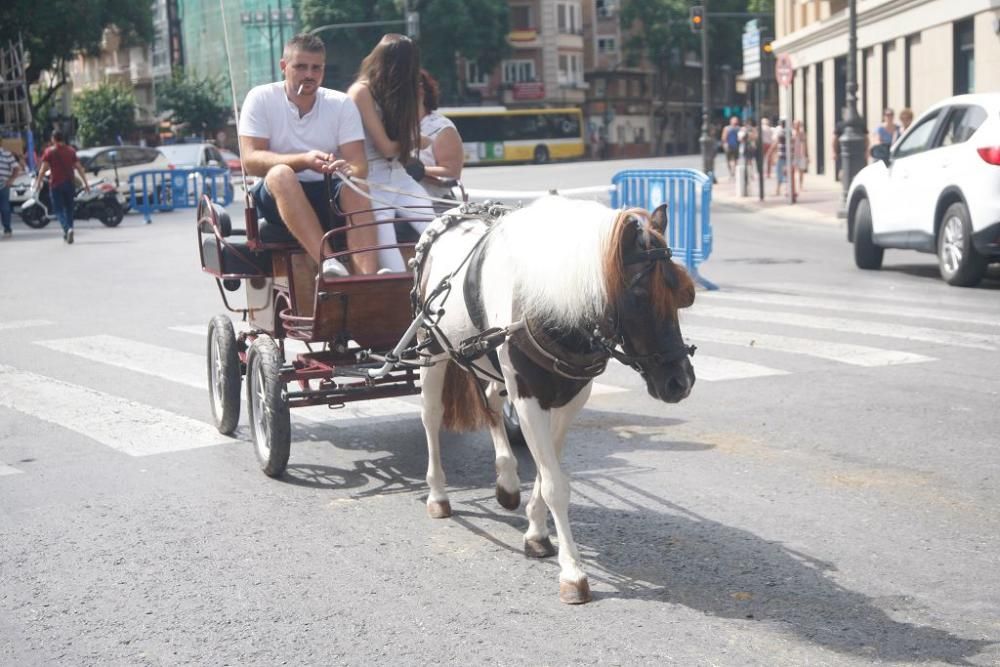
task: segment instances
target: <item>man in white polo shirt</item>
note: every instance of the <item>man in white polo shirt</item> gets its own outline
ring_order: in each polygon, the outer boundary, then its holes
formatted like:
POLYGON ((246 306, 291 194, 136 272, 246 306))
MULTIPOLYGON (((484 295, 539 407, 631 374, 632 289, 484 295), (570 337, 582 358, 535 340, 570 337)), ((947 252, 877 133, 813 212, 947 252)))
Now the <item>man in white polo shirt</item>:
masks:
MULTIPOLYGON (((240 115, 238 133, 244 167, 249 174, 264 177, 253 189, 258 211, 270 222, 284 223, 313 259, 320 263, 322 238, 325 232, 344 222, 331 214, 323 174, 338 171, 348 176, 363 178, 367 175, 362 119, 354 103, 345 93, 320 87, 325 69, 325 46, 318 37, 300 33, 285 45, 280 65, 285 80, 255 87, 248 93, 240 115)), ((334 186, 339 208, 349 214, 350 226, 373 222, 370 201, 335 178, 334 186)), ((353 249, 376 246, 375 226, 349 231, 346 241, 347 247, 353 249)), ((353 255, 354 268, 360 273, 374 273, 377 269, 375 252, 353 255)), ((337 259, 327 259, 322 266, 323 277, 346 275, 347 269, 337 259)))

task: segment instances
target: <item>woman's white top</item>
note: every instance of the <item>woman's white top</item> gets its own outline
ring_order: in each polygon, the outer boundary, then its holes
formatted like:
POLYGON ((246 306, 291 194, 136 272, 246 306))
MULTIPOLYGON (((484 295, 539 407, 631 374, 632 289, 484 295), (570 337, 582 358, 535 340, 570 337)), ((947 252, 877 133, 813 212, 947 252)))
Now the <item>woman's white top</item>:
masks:
POLYGON ((419 155, 420 161, 426 166, 436 166, 437 164, 433 151, 433 146, 437 135, 446 128, 455 128, 454 123, 449 119, 436 111, 432 111, 421 119, 420 124, 420 133, 430 139, 430 143, 427 147, 420 150, 419 155))

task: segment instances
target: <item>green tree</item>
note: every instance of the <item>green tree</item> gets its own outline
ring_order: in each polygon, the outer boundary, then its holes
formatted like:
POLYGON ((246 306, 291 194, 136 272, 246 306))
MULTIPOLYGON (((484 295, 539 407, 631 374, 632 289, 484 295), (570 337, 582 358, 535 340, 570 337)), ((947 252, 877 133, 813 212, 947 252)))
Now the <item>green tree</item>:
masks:
POLYGON ((4 0, 0 5, 0 43, 6 44, 8 40, 23 40, 27 64, 26 73, 28 84, 39 89, 31 96, 33 116, 38 108, 47 104, 68 80, 66 66, 78 53, 99 54, 105 27, 116 26, 125 45, 150 42, 153 32, 151 3, 131 0, 47 0, 43 4, 33 0, 4 0), (51 74, 43 81, 41 77, 43 70, 51 74))
POLYGON ((136 102, 131 88, 118 84, 103 84, 97 88, 83 92, 75 96, 73 102, 73 110, 78 122, 78 136, 83 146, 87 146, 116 143, 119 136, 124 137, 135 127, 136 102))
POLYGON ((179 68, 168 81, 157 87, 157 107, 159 112, 169 112, 171 122, 178 125, 186 125, 189 131, 204 136, 211 131, 221 128, 227 121, 231 112, 223 100, 224 78, 208 77, 198 77, 179 68))

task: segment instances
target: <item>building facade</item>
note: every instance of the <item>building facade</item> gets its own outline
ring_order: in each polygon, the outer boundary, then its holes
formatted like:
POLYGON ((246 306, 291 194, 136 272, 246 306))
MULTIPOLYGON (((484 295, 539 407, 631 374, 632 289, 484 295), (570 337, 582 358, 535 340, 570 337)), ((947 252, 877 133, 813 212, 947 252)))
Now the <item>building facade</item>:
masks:
MULTIPOLYGON (((957 94, 1000 90, 1000 0, 857 0, 857 55, 858 111, 870 132, 881 120, 884 108, 910 108, 918 115, 938 100, 957 94)), ((795 72, 791 88, 781 90, 781 109, 786 109, 789 94, 792 101, 793 117, 805 120, 811 160, 810 170, 832 175, 835 160, 830 143, 846 99, 848 24, 847 0, 775 0, 776 52, 790 54, 795 72)))

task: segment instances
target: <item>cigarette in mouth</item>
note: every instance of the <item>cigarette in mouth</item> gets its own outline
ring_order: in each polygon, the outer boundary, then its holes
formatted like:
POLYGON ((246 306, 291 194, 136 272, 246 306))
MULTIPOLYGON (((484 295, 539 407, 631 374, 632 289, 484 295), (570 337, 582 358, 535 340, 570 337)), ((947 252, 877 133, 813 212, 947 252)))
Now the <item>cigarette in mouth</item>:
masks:
POLYGON ((297 95, 301 96, 304 86, 304 84, 300 84, 297 90, 297 95))

